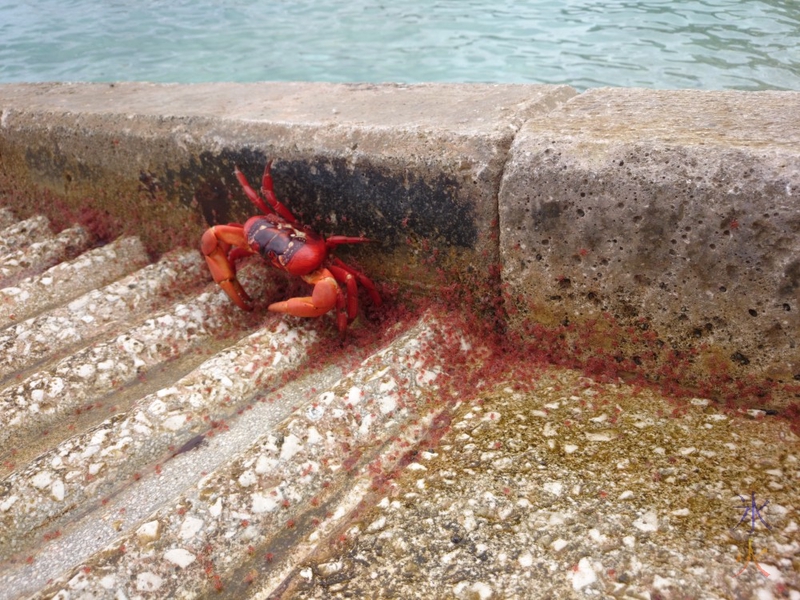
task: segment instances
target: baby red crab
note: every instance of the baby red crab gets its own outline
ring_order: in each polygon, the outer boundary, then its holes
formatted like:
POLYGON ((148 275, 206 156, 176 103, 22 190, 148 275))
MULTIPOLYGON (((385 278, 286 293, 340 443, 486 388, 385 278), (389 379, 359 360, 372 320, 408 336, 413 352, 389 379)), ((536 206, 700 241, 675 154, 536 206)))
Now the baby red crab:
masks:
POLYGON ((332 236, 325 238, 309 227, 300 224, 290 210, 277 199, 274 192, 270 161, 265 166, 261 189, 264 199, 251 187, 239 168, 235 166, 235 174, 246 195, 264 215, 251 217, 243 224, 216 225, 206 230, 201 239, 201 249, 214 279, 234 303, 244 310, 253 310, 252 301, 237 279, 235 263, 237 259, 257 253, 275 268, 300 277, 314 286, 311 296, 294 298, 271 304, 268 310, 303 317, 319 317, 336 307, 338 328, 343 335, 347 326, 356 316, 358 308, 357 293, 357 281, 367 290, 374 304, 380 307, 381 299, 372 281, 362 273, 331 255, 331 251, 338 245, 370 242, 365 237, 332 236))

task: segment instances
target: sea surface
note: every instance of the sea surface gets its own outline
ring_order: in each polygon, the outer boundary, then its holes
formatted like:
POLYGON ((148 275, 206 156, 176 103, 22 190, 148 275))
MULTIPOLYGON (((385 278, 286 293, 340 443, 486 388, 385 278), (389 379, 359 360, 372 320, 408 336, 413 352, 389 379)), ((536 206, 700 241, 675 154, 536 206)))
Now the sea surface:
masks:
POLYGON ((209 82, 214 81, 451 82, 568 83, 580 89, 602 86, 630 86, 667 89, 800 89, 800 0, 362 0, 167 0, 0 0, 0 82, 93 81, 209 82))

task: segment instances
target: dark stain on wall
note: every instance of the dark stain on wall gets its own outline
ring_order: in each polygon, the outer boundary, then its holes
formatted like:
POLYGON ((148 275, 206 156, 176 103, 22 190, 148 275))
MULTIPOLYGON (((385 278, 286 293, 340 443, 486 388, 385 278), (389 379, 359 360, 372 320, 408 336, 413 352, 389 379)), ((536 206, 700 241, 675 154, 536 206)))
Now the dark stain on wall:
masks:
MULTIPOLYGON (((276 195, 304 223, 325 234, 365 235, 392 246, 404 243, 410 231, 419 238, 428 238, 444 244, 470 248, 476 244, 478 236, 474 204, 462 199, 456 178, 443 174, 425 176, 408 170, 396 171, 364 161, 353 162, 343 158, 318 157, 307 160, 275 160, 272 169, 276 195)), ((217 154, 203 152, 178 171, 167 171, 166 182, 180 190, 181 202, 188 203, 196 202, 208 224, 242 222, 257 212, 242 191, 234 175, 234 165, 240 167, 254 189, 260 190, 262 173, 268 158, 262 151, 242 150, 225 150, 217 154)))

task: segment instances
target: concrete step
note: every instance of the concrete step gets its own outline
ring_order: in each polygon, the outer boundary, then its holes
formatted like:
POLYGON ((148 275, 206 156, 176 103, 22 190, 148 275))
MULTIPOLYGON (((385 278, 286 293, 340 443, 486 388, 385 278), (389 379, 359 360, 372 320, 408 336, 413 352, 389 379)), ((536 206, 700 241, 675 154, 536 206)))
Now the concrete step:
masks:
POLYGON ((0 231, 0 255, 5 255, 11 252, 18 247, 24 247, 40 240, 47 240, 52 239, 53 235, 47 218, 41 215, 37 215, 28 219, 10 224, 0 231))
POLYGON ((148 260, 144 249, 138 239, 130 237, 121 238, 106 246, 96 248, 82 254, 73 260, 56 265, 39 275, 29 277, 12 286, 0 289, 0 327, 5 327, 13 322, 26 319, 48 309, 62 304, 98 287, 109 283, 147 264, 148 260))
MULTIPOLYGON (((122 305, 115 322, 110 311, 102 311, 102 304, 98 304, 106 322, 98 328, 105 336, 86 346, 79 348, 80 333, 74 334, 74 340, 69 340, 70 329, 58 329, 59 320, 54 324, 63 342, 73 341, 69 347, 73 353, 29 375, 20 381, 11 383, 0 392, 0 400, 5 410, 0 417, 0 442, 13 452, 30 436, 47 435, 49 445, 70 432, 63 427, 70 416, 88 412, 112 414, 125 409, 142 387, 139 383, 157 385, 164 375, 159 372, 170 366, 171 372, 183 367, 193 353, 195 363, 207 348, 215 346, 213 336, 230 334, 235 328, 232 322, 238 315, 226 298, 214 287, 208 291, 172 305, 165 310, 153 310, 153 297, 150 303, 151 312, 127 329, 131 317, 125 309, 137 304, 131 297, 127 303, 119 301, 119 296, 100 294, 105 299, 111 299, 114 305, 122 305), (147 380, 154 372, 158 374, 151 383, 147 380)), ((47 340, 47 330, 31 335, 22 330, 23 339, 9 335, 9 345, 28 349, 35 341, 47 340)), ((141 282, 149 275, 158 275, 165 265, 175 260, 169 256, 166 261, 143 269, 132 276, 141 282)), ((81 298, 69 304, 70 310, 81 310, 87 307, 81 298)), ((168 269, 172 274, 191 273, 191 269, 178 271, 168 269)), ((36 353, 28 352, 17 356, 30 359, 36 353)), ((20 327, 9 328, 12 334, 19 333, 20 327)), ((44 325, 51 325, 52 314, 44 325)), ((196 256, 192 255, 191 262, 196 265, 196 256)), ((4 453, 5 460, 15 461, 4 453)))
POLYGON ((8 286, 16 279, 21 279, 27 274, 38 273, 65 260, 73 258, 88 248, 90 244, 90 237, 84 228, 80 226, 74 226, 63 231, 53 238, 33 242, 23 249, 12 250, 0 257, 0 285, 8 286))
POLYGON ((110 330, 117 322, 134 319, 137 314, 152 312, 174 290, 200 279, 204 264, 197 252, 171 253, 155 264, 150 265, 99 289, 92 290, 70 302, 8 327, 0 332, 0 346, 3 352, 0 358, 0 381, 12 374, 22 370, 85 340, 91 340, 110 330))
MULTIPOLYGON (((63 570, 63 547, 83 546, 82 562, 105 561, 108 545, 127 548, 115 561, 114 581, 127 580, 129 569, 144 570, 135 577, 134 588, 168 598, 188 593, 206 593, 234 583, 237 571, 252 565, 256 551, 275 584, 309 549, 301 537, 315 531, 317 536, 343 520, 369 490, 378 469, 389 472, 444 407, 433 402, 437 367, 426 360, 432 333, 424 321, 340 380, 327 372, 312 375, 313 387, 305 380, 256 399, 255 394, 287 368, 293 368, 315 336, 281 322, 272 330, 260 331, 210 361, 178 383, 142 400, 127 418, 108 423, 38 460, 35 469, 8 479, 11 484, 27 485, 30 491, 15 487, 12 493, 21 497, 37 494, 41 514, 54 515, 53 484, 43 485, 38 495, 33 486, 58 456, 65 456, 64 470, 88 471, 94 463, 103 465, 87 488, 68 486, 60 503, 85 505, 93 497, 111 495, 109 501, 96 507, 107 519, 92 513, 68 528, 33 563, 8 582, 28 581, 38 570, 46 581, 46 565, 53 563, 63 570), (177 470, 194 474, 186 491, 171 484, 177 470), (184 568, 197 561, 203 568, 188 569, 178 582, 170 576, 177 566, 184 568), (143 493, 141 487, 169 487, 173 495, 143 493), (206 441, 190 451, 180 450, 183 439, 192 447, 200 437, 206 441), (118 520, 134 519, 121 537, 118 520), (124 488, 116 498, 110 486, 125 481, 124 488), (226 420, 209 427, 208 413, 226 420), (164 560, 151 561, 154 552, 164 560), (230 421, 247 406, 251 409, 230 421), (187 422, 188 414, 201 416, 187 422)), ((110 572, 98 564, 107 585, 110 572)), ((102 594, 103 584, 99 579, 93 583, 102 594)))
MULTIPOLYGON (((652 388, 592 379, 581 373, 551 366, 532 350, 503 348, 452 308, 433 307, 401 316, 400 310, 373 332, 358 322, 343 343, 330 318, 307 320, 238 311, 209 279, 195 250, 179 250, 136 270, 138 241, 125 237, 104 248, 129 248, 134 259, 94 265, 96 287, 74 294, 70 278, 53 278, 51 309, 31 308, 26 322, 10 321, 0 332, 6 376, 0 385, 0 445, 5 463, 0 489, 0 598, 376 598, 679 597, 800 598, 800 516, 795 484, 800 474, 800 441, 787 421, 771 419, 764 411, 726 411, 701 397, 682 404, 652 388)), ((253 263, 239 270, 246 288, 261 299, 275 294, 275 273, 253 263)), ((84 254, 66 265, 92 263, 84 254)))

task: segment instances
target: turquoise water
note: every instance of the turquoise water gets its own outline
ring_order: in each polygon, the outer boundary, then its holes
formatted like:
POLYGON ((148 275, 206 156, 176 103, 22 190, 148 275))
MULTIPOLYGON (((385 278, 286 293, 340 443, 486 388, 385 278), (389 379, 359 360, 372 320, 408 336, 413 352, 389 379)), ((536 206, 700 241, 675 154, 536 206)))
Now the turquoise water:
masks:
POLYGON ((179 0, 0 0, 0 81, 119 81, 186 82, 279 80, 397 82, 479 82, 566 83, 582 88, 608 85, 659 88, 740 89, 800 89, 800 0, 466 0, 454 1, 394 0, 390 2, 361 0, 221 1, 179 0))

